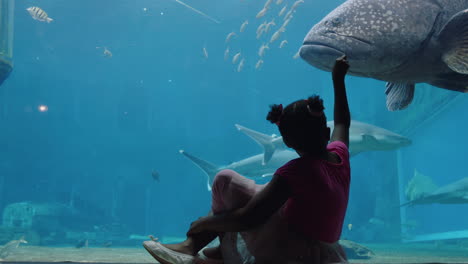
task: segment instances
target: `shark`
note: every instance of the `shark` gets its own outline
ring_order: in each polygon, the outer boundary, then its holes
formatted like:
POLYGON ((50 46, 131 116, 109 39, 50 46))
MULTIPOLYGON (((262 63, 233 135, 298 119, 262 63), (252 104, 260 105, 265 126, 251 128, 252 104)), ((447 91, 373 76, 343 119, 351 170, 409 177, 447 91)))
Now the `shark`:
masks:
POLYGON ((443 204, 468 204, 468 177, 463 178, 452 183, 439 187, 432 183, 431 179, 419 173, 415 171, 415 175, 407 186, 406 195, 409 200, 399 206, 409 206, 425 204, 432 204, 436 203, 443 204))
MULTIPOLYGON (((383 151, 394 150, 411 144, 411 140, 403 136, 383 128, 355 120, 352 120, 349 132, 349 148, 350 156, 354 156, 362 152, 371 151, 383 151)), ((278 136, 274 134, 270 136, 236 124, 237 129, 253 139, 256 142, 264 149, 263 160, 262 164, 265 165, 271 158, 276 150, 288 149, 284 143, 282 137, 278 136)), ((333 132, 334 126, 334 121, 328 121, 327 125, 333 132)))
POLYGON ((444 89, 466 93, 468 88, 468 0, 348 0, 339 6, 311 28, 305 37, 299 53, 302 59, 316 68, 327 71, 331 71, 336 59, 345 54, 350 64, 349 74, 361 77, 372 78, 386 82, 386 100, 387 108, 391 111, 405 109, 412 101, 414 96, 416 83, 426 83, 444 89))
MULTIPOLYGON (((297 153, 286 146, 280 136, 274 135, 268 135, 245 127, 235 123, 236 128, 252 139, 263 148, 263 153, 257 154, 239 161, 228 164, 229 165, 219 166, 197 157, 183 150, 178 151, 190 160, 202 170, 207 175, 207 189, 211 192, 211 186, 215 176, 218 172, 224 169, 230 169, 235 171, 244 176, 255 180, 272 176, 276 170, 287 162, 291 160, 299 157, 297 153)), ((394 150, 411 144, 411 140, 403 136, 380 127, 354 120, 352 120, 350 130, 350 156, 354 156, 362 152, 371 151, 385 151, 394 150)), ((326 124, 333 130, 333 121, 330 121, 326 124)))

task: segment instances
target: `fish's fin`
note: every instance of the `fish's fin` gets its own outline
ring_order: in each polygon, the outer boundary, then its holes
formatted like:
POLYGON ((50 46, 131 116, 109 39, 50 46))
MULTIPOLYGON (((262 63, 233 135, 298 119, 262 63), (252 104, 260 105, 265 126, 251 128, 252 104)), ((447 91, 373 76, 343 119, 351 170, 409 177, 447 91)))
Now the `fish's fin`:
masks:
POLYGON ((407 108, 412 101, 414 96, 415 84, 411 83, 392 83, 388 82, 386 85, 386 89, 385 94, 386 92, 387 97, 386 101, 387 109, 391 111, 403 110, 403 109, 407 108))
POLYGON ((53 21, 53 19, 48 17, 47 19, 46 17, 46 22, 49 23, 53 21))
POLYGON ((262 146, 264 150, 264 154, 263 158, 262 165, 266 165, 271 159, 276 149, 275 145, 273 143, 273 137, 247 128, 237 124, 235 124, 236 128, 251 138, 261 146, 262 146))
POLYGON ((366 144, 370 143, 374 145, 374 146, 379 144, 378 140, 373 136, 368 134, 361 134, 363 142, 367 143, 366 144))
POLYGON ((439 40, 442 44, 442 48, 443 52, 442 59, 447 65, 451 69, 456 72, 462 74, 468 74, 468 9, 465 9, 452 17, 443 28, 439 36, 439 40))
POLYGON ((202 169, 207 176, 207 187, 208 191, 211 191, 211 187, 215 177, 217 173, 220 169, 218 166, 213 165, 213 164, 194 156, 188 153, 183 150, 178 151, 194 163, 201 169, 202 169))
POLYGON ((267 177, 271 177, 275 174, 273 173, 267 173, 265 174, 264 174, 260 177, 264 178, 267 177))
POLYGON ((354 151, 350 149, 349 152, 350 157, 352 157, 359 154, 360 153, 362 152, 358 151, 354 151))
POLYGON ((400 204, 400 207, 408 206, 412 206, 414 202, 415 201, 408 201, 402 204, 400 204))

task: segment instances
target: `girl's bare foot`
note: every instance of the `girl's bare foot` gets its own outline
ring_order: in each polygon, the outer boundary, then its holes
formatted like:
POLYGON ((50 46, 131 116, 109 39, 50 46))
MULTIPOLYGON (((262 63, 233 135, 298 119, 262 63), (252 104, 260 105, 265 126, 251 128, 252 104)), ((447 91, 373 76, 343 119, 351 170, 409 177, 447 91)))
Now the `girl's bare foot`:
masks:
POLYGON ((186 254, 194 256, 198 253, 196 252, 194 252, 193 248, 189 243, 185 243, 185 241, 180 243, 174 244, 161 244, 165 247, 169 249, 173 250, 177 252, 186 254))

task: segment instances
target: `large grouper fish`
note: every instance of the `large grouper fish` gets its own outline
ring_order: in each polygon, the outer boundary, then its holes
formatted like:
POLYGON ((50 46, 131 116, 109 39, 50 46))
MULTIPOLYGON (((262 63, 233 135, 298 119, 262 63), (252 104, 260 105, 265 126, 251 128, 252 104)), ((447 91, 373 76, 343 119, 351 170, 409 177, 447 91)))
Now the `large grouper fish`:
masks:
POLYGON ((392 111, 404 109, 410 104, 413 98, 416 83, 427 83, 437 87, 460 92, 468 93, 468 0, 348 0, 330 13, 311 29, 306 36, 300 51, 300 56, 311 65, 330 72, 336 59, 345 53, 351 66, 349 71, 351 75, 374 78, 380 80, 386 81, 387 108, 392 111))

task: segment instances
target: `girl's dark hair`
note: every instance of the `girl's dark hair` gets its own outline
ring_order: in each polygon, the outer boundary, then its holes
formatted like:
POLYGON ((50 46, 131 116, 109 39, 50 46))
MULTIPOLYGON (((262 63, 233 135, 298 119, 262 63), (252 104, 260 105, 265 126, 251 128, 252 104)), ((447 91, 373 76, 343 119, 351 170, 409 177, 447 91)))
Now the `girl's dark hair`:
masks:
POLYGON ((326 125, 326 117, 322 110, 324 110, 323 101, 318 95, 314 95, 305 100, 299 100, 292 103, 283 109, 281 105, 272 105, 266 119, 272 123, 276 123, 283 138, 284 142, 293 148, 311 154, 319 154, 326 149, 326 143, 325 137, 330 135, 324 135, 326 125))

